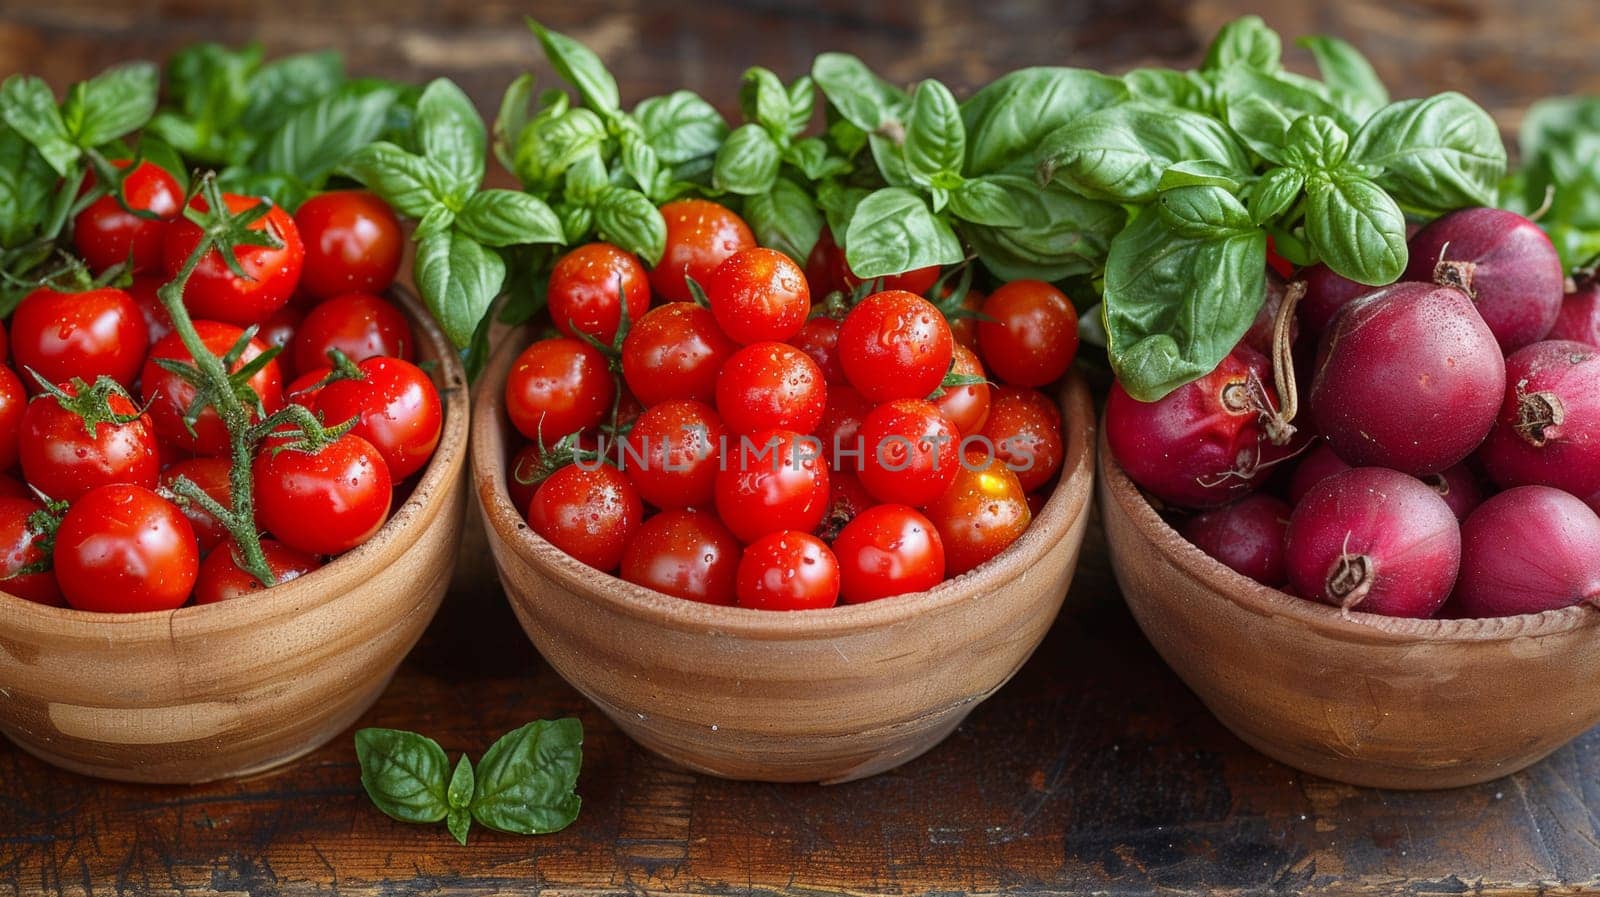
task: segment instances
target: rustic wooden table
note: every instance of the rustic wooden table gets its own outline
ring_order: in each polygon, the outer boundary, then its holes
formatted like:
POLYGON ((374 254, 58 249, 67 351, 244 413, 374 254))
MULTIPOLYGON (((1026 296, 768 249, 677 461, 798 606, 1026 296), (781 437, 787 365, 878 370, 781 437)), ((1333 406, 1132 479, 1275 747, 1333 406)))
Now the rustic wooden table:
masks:
MULTIPOLYGON (((288 768, 249 780, 194 788, 124 787, 57 772, 0 742, 0 893, 500 893, 535 889, 574 893, 984 893, 1009 892, 1393 894, 1575 892, 1600 883, 1600 735, 1593 732, 1532 769, 1491 784, 1444 793, 1379 793, 1305 776, 1257 755, 1220 727, 1149 649, 1121 603, 1094 530, 1066 608, 1046 643, 1011 685, 978 709, 948 742, 904 768, 864 782, 830 788, 730 783, 684 773, 634 747, 546 667, 520 632, 493 579, 481 539, 468 541, 458 582, 437 620, 363 724, 427 731, 452 752, 481 752, 495 736, 532 718, 577 714, 588 728, 580 820, 561 835, 525 839, 475 829, 470 847, 458 847, 441 828, 406 827, 375 812, 361 792, 351 741, 345 736, 288 768)), ((756 62, 793 76, 822 48, 851 49, 901 81, 932 74, 966 86, 1025 63, 1107 66, 1193 62, 1216 25, 1251 5, 1223 0, 1101 0, 1079 3, 821 2, 798 4, 669 3, 543 4, 536 14, 596 47, 633 99, 681 83, 731 106, 738 72, 756 62)), ((401 0, 355 6, 297 0, 231 5, 0 2, 0 75, 31 70, 59 85, 123 58, 159 58, 190 39, 262 40, 273 53, 332 45, 345 50, 352 71, 408 77, 449 74, 492 110, 500 87, 537 55, 511 4, 401 0)), ((1541 94, 1600 89, 1592 0, 1348 2, 1279 3, 1269 19, 1287 35, 1326 30, 1356 41, 1404 95, 1459 88, 1482 100, 1509 128, 1524 105, 1541 94)))

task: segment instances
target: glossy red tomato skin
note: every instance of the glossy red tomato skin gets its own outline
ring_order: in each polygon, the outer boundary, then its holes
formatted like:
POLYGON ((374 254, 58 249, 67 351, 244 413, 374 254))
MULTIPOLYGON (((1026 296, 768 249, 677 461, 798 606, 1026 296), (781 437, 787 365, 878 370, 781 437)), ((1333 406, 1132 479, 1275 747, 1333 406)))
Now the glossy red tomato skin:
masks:
POLYGON ((989 416, 981 433, 995 449, 998 458, 1016 474, 1026 492, 1034 492, 1050 482, 1060 470, 1064 457, 1064 446, 1059 408, 1051 398, 1038 390, 1002 387, 994 391, 989 416))
POLYGON ((807 320, 798 332, 787 342, 809 356, 823 373, 824 381, 831 387, 848 383, 839 359, 838 344, 841 321, 825 316, 817 316, 807 320))
POLYGON ((8 474, 0 474, 0 497, 29 498, 34 498, 34 492, 15 476, 8 474))
POLYGON ((830 543, 846 525, 857 516, 878 503, 860 482, 858 474, 849 470, 836 470, 829 473, 829 504, 823 519, 814 533, 830 543))
MULTIPOLYGON (((249 596, 267 589, 255 577, 240 567, 235 543, 231 540, 219 546, 206 557, 200 566, 194 589, 194 600, 197 605, 210 604, 249 596)), ((292 549, 273 539, 261 539, 261 546, 269 568, 280 585, 318 569, 323 565, 315 556, 292 549)))
POLYGON ((672 399, 688 399, 709 403, 714 402, 717 376, 726 361, 739 347, 722 332, 710 311, 692 303, 671 302, 650 310, 636 323, 624 340, 622 355, 622 372, 629 389, 646 407, 672 399))
POLYGON ((635 489, 622 472, 610 465, 590 466, 571 464, 556 471, 539 486, 528 508, 527 519, 531 528, 553 545, 581 562, 605 573, 618 569, 628 545, 640 527, 643 516, 643 505, 635 489))
MULTIPOLYGON (((156 364, 156 359, 168 359, 191 363, 193 359, 177 334, 170 334, 151 348, 140 379, 141 394, 157 433, 166 443, 190 453, 204 455, 228 454, 230 443, 226 428, 214 408, 204 408, 196 421, 192 435, 182 421, 197 392, 192 385, 156 364)), ((248 382, 269 415, 283 406, 283 377, 274 359, 269 362, 248 382)), ((196 320, 194 326, 204 345, 216 356, 224 357, 243 335, 241 328, 220 322, 196 320)), ((253 339, 232 370, 237 370, 267 349, 259 340, 253 339)))
POLYGON ((840 572, 838 562, 827 545, 809 533, 796 531, 780 531, 767 534, 746 548, 738 566, 736 589, 738 606, 750 609, 781 611, 824 609, 837 605, 840 588, 840 572))
POLYGON ((386 202, 370 192, 355 190, 324 193, 306 200, 295 213, 294 220, 304 245, 305 258, 299 288, 312 298, 323 299, 348 292, 382 293, 391 285, 400 266, 405 242, 398 218, 386 202))
POLYGON ((930 521, 913 507, 897 504, 881 504, 865 510, 842 529, 832 546, 840 568, 842 597, 845 603, 856 604, 930 589, 943 581, 945 572, 944 550, 938 532, 930 521))
POLYGON ((520 512, 524 512, 531 501, 539 484, 538 477, 541 472, 543 454, 536 443, 526 443, 513 454, 508 464, 507 488, 512 505, 520 512))
POLYGON ((719 374, 716 387, 716 408, 732 433, 751 433, 765 429, 777 428, 809 433, 818 425, 825 409, 827 389, 821 372, 809 356, 791 346, 775 342, 760 342, 745 346, 729 358, 719 374))
POLYGON ((714 514, 704 511, 666 510, 645 521, 630 540, 623 556, 620 573, 622 579, 675 597, 703 603, 727 606, 735 603, 735 581, 741 554, 740 544, 714 514))
POLYGON ((397 358, 373 357, 357 365, 363 379, 336 381, 316 392, 313 410, 321 412, 326 423, 337 424, 354 418, 357 422, 350 431, 370 443, 382 456, 393 480, 398 482, 421 470, 431 458, 442 434, 443 408, 437 390, 428 374, 414 364, 397 358))
MULTIPOLYGON (((43 395, 31 402, 23 416, 20 443, 20 463, 26 481, 51 499, 70 502, 101 486, 118 483, 135 484, 152 490, 157 485, 161 468, 156 435, 149 418, 142 415, 124 424, 100 422, 92 434, 82 418, 63 408, 54 396, 43 395)), ((107 397, 110 409, 118 415, 132 415, 138 411, 129 400, 114 394, 107 397)), ((78 392, 71 383, 59 387, 70 396, 78 392)))
POLYGON ((126 291, 133 299, 138 308, 145 323, 149 344, 153 345, 172 332, 172 321, 156 292, 164 285, 164 278, 157 274, 143 274, 134 276, 126 291))
POLYGON ((963 466, 946 492, 923 510, 938 532, 945 551, 945 568, 948 576, 957 576, 995 557, 1017 540, 1031 523, 1032 514, 1027 497, 1016 474, 985 454, 975 453, 967 456, 968 463, 963 466))
POLYGON ((549 448, 566 435, 597 426, 610 413, 615 396, 615 384, 604 355, 585 343, 568 336, 536 341, 522 352, 514 362, 506 384, 505 401, 510 421, 524 437, 549 448))
POLYGON ((985 319, 978 324, 978 337, 983 357, 992 373, 1003 382, 1013 386, 1039 387, 1059 379, 1073 363, 1078 345, 1078 320, 1075 308, 1066 296, 1050 284, 1035 280, 1018 280, 1006 284, 995 290, 984 303, 982 310, 985 319))
POLYGON ((748 544, 763 535, 782 530, 813 531, 827 510, 829 495, 827 465, 814 441, 794 431, 773 429, 729 440, 729 448, 715 479, 714 494, 715 507, 722 520, 740 541, 748 544))
POLYGON ((850 386, 833 386, 828 391, 824 415, 814 432, 822 442, 830 472, 845 470, 859 472, 865 453, 865 445, 860 436, 861 422, 875 407, 850 386))
MULTIPOLYGON (((161 486, 170 490, 173 483, 181 476, 190 480, 225 508, 231 508, 232 492, 230 474, 232 465, 227 458, 200 456, 174 462, 163 470, 160 477, 161 486)), ((190 522, 202 553, 209 553, 228 537, 228 530, 209 512, 191 502, 179 505, 181 511, 190 522)))
POLYGON ((742 218, 724 206, 703 199, 684 199, 665 203, 660 209, 668 230, 662 260, 650 271, 649 278, 653 293, 666 301, 690 301, 694 299, 685 278, 692 278, 704 287, 718 265, 734 253, 757 245, 752 232, 742 218))
POLYGON ((960 433, 930 402, 915 400, 897 400, 877 407, 862 421, 860 432, 865 448, 860 475, 863 485, 880 502, 921 506, 933 501, 948 488, 961 464, 960 433))
MULTIPOLYGON (((963 436, 979 434, 988 417, 991 398, 990 384, 986 381, 969 385, 955 385, 942 387, 943 394, 933 401, 944 417, 954 425, 963 436)), ((985 369, 975 353, 959 343, 955 348, 954 359, 951 374, 986 377, 985 369)))
POLYGON ((974 352, 980 351, 977 328, 982 307, 987 298, 984 294, 974 289, 969 289, 959 305, 964 314, 951 316, 949 321, 953 339, 957 345, 964 346, 974 352))
MULTIPOLYGON (((133 272, 157 271, 161 266, 165 221, 142 218, 125 210, 116 196, 106 194, 87 206, 75 217, 72 234, 74 247, 91 271, 97 275, 114 265, 130 263, 133 272)), ((183 188, 172 175, 151 162, 142 161, 122 181, 123 198, 129 209, 149 212, 168 220, 176 215, 183 200, 183 188)), ((131 164, 131 160, 113 160, 111 164, 123 170, 131 164)), ((84 183, 85 192, 95 184, 92 170, 84 183)))
POLYGON ((52 383, 66 382, 75 377, 90 383, 104 374, 126 387, 132 385, 149 346, 148 331, 137 303, 123 290, 106 287, 73 294, 40 287, 27 295, 15 310, 10 325, 11 363, 23 376, 31 393, 39 388, 28 371, 34 371, 52 383))
POLYGON ((396 357, 411 361, 415 356, 415 341, 409 322, 397 307, 377 296, 359 293, 347 293, 328 299, 309 311, 299 325, 289 349, 295 371, 306 371, 330 365, 329 350, 337 349, 356 362, 377 356, 396 357))
POLYGON ((151 490, 136 485, 116 484, 99 487, 81 496, 67 511, 56 534, 53 564, 57 581, 68 605, 79 610, 119 613, 171 610, 183 605, 190 596, 199 568, 199 549, 187 518, 173 505, 151 490))
POLYGON ((708 282, 703 284, 713 313, 723 332, 736 342, 747 345, 755 342, 789 340, 799 332, 811 311, 811 295, 803 272, 787 255, 772 249, 755 247, 742 250, 728 257, 714 270, 708 282))
POLYGON ((0 471, 8 471, 17 468, 20 458, 20 443, 23 421, 28 401, 27 394, 20 378, 9 366, 0 365, 0 471))
MULTIPOLYGON (((215 248, 203 257, 184 288, 184 303, 194 318, 219 321, 243 327, 262 322, 287 303, 300 278, 305 251, 293 219, 281 208, 275 207, 251 225, 251 229, 270 233, 281 243, 281 247, 241 246, 234 250, 239 266, 249 277, 244 279, 235 275, 215 248)), ((163 245, 163 269, 169 280, 178 276, 203 235, 200 227, 180 216, 168 225, 163 245)), ((230 212, 239 213, 256 208, 264 200, 224 193, 223 200, 230 212)), ((197 196, 190 202, 194 208, 207 209, 205 198, 197 196)))
POLYGON ((279 365, 282 375, 286 378, 294 377, 298 370, 292 367, 292 359, 287 356, 294 337, 305 316, 304 312, 293 306, 285 306, 263 321, 255 337, 269 348, 275 347, 280 350, 275 359, 279 365))
POLYGON ((839 348, 841 362, 849 383, 875 404, 898 399, 925 399, 937 388, 948 371, 953 357, 953 341, 947 321, 937 307, 919 296, 903 291, 886 291, 867 297, 848 314, 841 325, 839 348))
POLYGON ((630 324, 637 321, 649 308, 651 296, 648 274, 635 256, 609 243, 597 242, 579 246, 558 259, 548 280, 547 307, 551 320, 564 335, 588 334, 607 346, 613 343, 625 311, 630 324))
POLYGON ((361 437, 346 433, 315 454, 285 448, 271 438, 263 443, 252 466, 257 523, 286 546, 309 554, 334 555, 355 548, 370 539, 386 521, 392 500, 392 481, 381 454, 361 437))
POLYGON ((41 543, 42 534, 31 530, 28 524, 30 516, 44 507, 29 497, 0 497, 0 590, 36 603, 57 607, 64 606, 65 602, 53 573, 47 570, 43 572, 19 574, 22 569, 47 560, 47 555, 41 543))
MULTIPOLYGON (((830 230, 825 228, 808 257, 805 271, 814 292, 821 294, 836 290, 850 293, 864 282, 849 269, 844 252, 837 244, 830 230)), ((941 269, 937 266, 929 266, 882 278, 882 290, 902 290, 920 295, 927 293, 938 280, 941 269)))
POLYGON ((689 400, 675 400, 654 405, 639 416, 619 449, 618 461, 643 500, 652 506, 663 509, 706 508, 711 505, 726 430, 720 417, 711 406, 689 400))

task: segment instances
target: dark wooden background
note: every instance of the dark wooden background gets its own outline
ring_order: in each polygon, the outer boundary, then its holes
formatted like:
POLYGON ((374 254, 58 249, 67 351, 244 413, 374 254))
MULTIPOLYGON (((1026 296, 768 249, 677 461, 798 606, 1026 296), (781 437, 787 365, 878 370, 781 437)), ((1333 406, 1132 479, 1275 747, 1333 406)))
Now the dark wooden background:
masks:
MULTIPOLYGON (((1600 735, 1592 733, 1533 769, 1476 789, 1414 794, 1362 790, 1299 774, 1253 753, 1220 727, 1149 649, 1121 604, 1093 530, 1068 605, 1044 646, 1017 679, 927 757, 870 781, 831 788, 730 783, 683 773, 635 748, 541 663, 504 604, 480 540, 465 546, 462 576, 436 622, 364 724, 420 729, 451 751, 478 754, 499 734, 533 718, 578 714, 588 727, 581 819, 563 834, 525 839, 475 829, 470 847, 459 848, 444 831, 395 824, 366 803, 347 736, 282 771, 245 781, 189 789, 118 786, 56 772, 0 742, 0 896, 41 893, 565 893, 989 893, 1000 892, 1426 894, 1576 893, 1600 882, 1600 735)), ((189 40, 262 41, 271 53, 337 46, 354 72, 417 78, 448 74, 491 111, 505 82, 528 67, 551 79, 519 17, 528 12, 592 45, 617 74, 628 100, 686 85, 731 108, 739 72, 757 63, 794 77, 820 49, 850 49, 896 80, 935 75, 964 90, 1010 68, 1037 63, 1111 67, 1194 63, 1216 26, 1253 5, 1229 0, 894 2, 676 0, 667 3, 337 2, 10 2, 0 3, 0 75, 34 71, 59 86, 121 59, 159 58, 189 40)), ((1510 129, 1527 102, 1550 93, 1600 90, 1600 5, 1590 0, 1352 0, 1272 4, 1266 18, 1286 34, 1337 33, 1365 49, 1399 96, 1460 88, 1481 101, 1510 129)))

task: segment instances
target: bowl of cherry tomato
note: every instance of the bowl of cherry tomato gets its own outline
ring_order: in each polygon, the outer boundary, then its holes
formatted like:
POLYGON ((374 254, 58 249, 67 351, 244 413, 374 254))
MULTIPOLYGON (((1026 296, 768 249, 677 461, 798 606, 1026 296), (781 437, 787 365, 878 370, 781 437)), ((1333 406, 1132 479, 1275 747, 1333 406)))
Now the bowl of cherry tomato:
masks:
POLYGON ((881 773, 932 748, 1019 669, 1049 630, 1068 588, 1090 512, 1094 421, 1089 391, 1072 368, 1077 318, 1065 296, 1047 284, 1020 280, 978 297, 950 272, 911 272, 898 282, 851 287, 822 264, 806 270, 779 252, 759 247, 732 211, 698 200, 663 206, 669 229, 666 261, 647 274, 640 260, 606 243, 579 247, 554 263, 548 290, 550 318, 504 335, 475 387, 471 465, 486 530, 509 600, 528 635, 554 668, 643 746, 695 770, 737 779, 839 782, 881 773), (955 308, 982 309, 978 326, 955 308))
MULTIPOLYGON (((461 476, 468 434, 466 377, 451 343, 414 297, 392 283, 400 265, 404 239, 392 210, 368 193, 332 191, 307 201, 293 217, 278 207, 256 221, 275 243, 235 247, 240 279, 215 249, 196 250, 198 226, 175 215, 182 196, 163 206, 158 182, 142 202, 166 220, 133 217, 116 206, 90 206, 76 229, 77 250, 91 270, 128 260, 133 283, 75 292, 41 288, 26 296, 9 322, 9 364, 0 365, 0 687, 0 731, 27 752, 72 771, 126 781, 187 784, 249 774, 295 759, 340 733, 374 702, 438 608, 456 558, 466 502, 461 476), (195 405, 196 340, 225 365, 251 423, 291 412, 329 426, 314 450, 273 428, 239 453, 221 404, 195 405), (249 483, 260 555, 240 545, 244 536, 214 512, 237 514, 237 476, 249 483), (199 260, 181 293, 188 333, 156 291, 176 277, 192 251, 199 260), (264 585, 257 560, 276 584, 264 585)), ((221 195, 234 212, 261 201, 221 195)))

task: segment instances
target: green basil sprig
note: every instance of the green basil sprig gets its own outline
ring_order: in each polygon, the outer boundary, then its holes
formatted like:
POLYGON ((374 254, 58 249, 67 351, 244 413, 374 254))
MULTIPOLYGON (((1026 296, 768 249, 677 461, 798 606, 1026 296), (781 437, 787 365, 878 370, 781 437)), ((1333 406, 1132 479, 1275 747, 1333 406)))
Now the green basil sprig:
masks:
POLYGON ((499 831, 517 834, 545 834, 563 830, 577 818, 582 802, 575 789, 582 759, 582 725, 576 718, 535 721, 504 735, 489 748, 475 768, 463 754, 452 770, 444 750, 433 740, 413 732, 379 728, 360 729, 354 734, 363 787, 375 805, 388 816, 402 822, 428 824, 445 821, 451 834, 464 846, 473 821, 499 831))
POLYGON ((1600 253, 1600 170, 1593 161, 1600 156, 1600 97, 1554 97, 1535 103, 1525 114, 1519 135, 1521 166, 1505 183, 1507 207, 1534 216, 1552 239, 1568 272, 1591 265, 1600 253))

